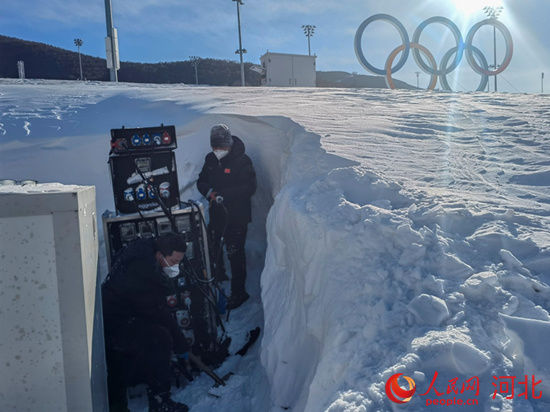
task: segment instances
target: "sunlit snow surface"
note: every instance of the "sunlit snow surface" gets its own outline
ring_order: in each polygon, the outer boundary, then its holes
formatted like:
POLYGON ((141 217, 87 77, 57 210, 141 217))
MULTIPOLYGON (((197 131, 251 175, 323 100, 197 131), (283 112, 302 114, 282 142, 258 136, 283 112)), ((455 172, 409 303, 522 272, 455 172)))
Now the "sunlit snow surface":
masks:
MULTIPOLYGON (((449 379, 458 378, 459 385, 476 375, 481 381, 479 396, 446 394, 441 398, 476 398, 480 404, 471 411, 549 411, 550 363, 547 347, 550 321, 550 97, 542 95, 457 94, 359 89, 287 89, 191 87, 180 85, 152 85, 0 80, 0 178, 29 179, 96 186, 99 215, 105 208, 114 209, 107 165, 110 128, 175 124, 178 135, 177 158, 182 199, 201 198, 193 185, 209 147, 208 132, 213 123, 224 122, 244 140, 258 172, 259 191, 253 198, 254 216, 247 245, 252 301, 234 313, 228 326, 235 340, 232 351, 239 347, 247 330, 259 324, 263 327, 262 341, 245 357, 231 356, 218 372, 234 371, 227 388, 217 389, 220 399, 205 395, 212 383, 204 376, 173 396, 197 410, 254 411, 291 409, 297 411, 429 410, 424 394, 437 370, 436 389, 446 392, 449 379), (545 399, 519 398, 494 395, 493 375, 536 376, 545 399), (386 399, 384 385, 393 373, 402 373, 415 379, 418 393, 402 408, 386 399)), ((146 410, 145 399, 140 395, 131 401, 132 410, 146 410)))

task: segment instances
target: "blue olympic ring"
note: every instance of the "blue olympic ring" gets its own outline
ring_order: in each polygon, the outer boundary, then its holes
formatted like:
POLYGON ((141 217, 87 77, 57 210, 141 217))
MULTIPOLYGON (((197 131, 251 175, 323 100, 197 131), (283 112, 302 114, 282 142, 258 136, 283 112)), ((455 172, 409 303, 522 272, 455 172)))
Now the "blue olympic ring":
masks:
POLYGON ((402 43, 405 47, 400 59, 394 67, 392 67, 392 73, 396 72, 402 68, 408 59, 410 48, 410 44, 408 34, 405 28, 400 21, 391 15, 383 14, 377 14, 366 19, 359 27, 356 33, 355 40, 355 52, 360 62, 364 68, 373 73, 380 75, 386 75, 386 69, 378 69, 369 63, 364 56, 361 45, 361 41, 365 28, 371 23, 378 20, 386 21, 392 24, 398 31, 401 36, 402 43))
MULTIPOLYGON (((477 91, 484 90, 488 81, 488 76, 499 74, 507 68, 511 61, 513 53, 513 42, 511 34, 505 25, 494 18, 481 21, 474 25, 469 31, 464 42, 462 35, 458 27, 448 18, 437 16, 424 20, 416 29, 410 43, 408 34, 402 23, 394 17, 386 14, 376 14, 363 21, 357 30, 354 41, 355 53, 361 65, 368 71, 378 75, 385 75, 387 85, 394 85, 391 76, 402 68, 407 60, 411 49, 416 64, 425 72, 430 75, 439 77, 441 86, 444 90, 451 91, 446 76, 457 68, 461 62, 465 52, 467 60, 470 66, 476 73, 482 76, 477 91), (366 60, 362 47, 362 37, 367 26, 373 22, 379 20, 389 22, 398 30, 403 44, 397 47, 402 51, 400 59, 389 71, 387 67, 383 69, 375 67, 366 60), (448 51, 442 58, 439 71, 433 64, 428 65, 420 55, 421 51, 425 53, 420 46, 420 37, 424 29, 431 23, 439 23, 450 29, 457 45, 448 51), (501 65, 491 71, 488 66, 487 60, 481 51, 473 45, 473 39, 478 30, 485 25, 491 25, 498 29, 503 35, 506 46, 506 53, 501 65), (451 55, 455 55, 452 65, 448 65, 451 55), (418 45, 411 48, 411 44, 418 45)), ((386 66, 397 56, 391 55, 386 62, 386 66)), ((433 80, 429 88, 434 89, 433 80)))

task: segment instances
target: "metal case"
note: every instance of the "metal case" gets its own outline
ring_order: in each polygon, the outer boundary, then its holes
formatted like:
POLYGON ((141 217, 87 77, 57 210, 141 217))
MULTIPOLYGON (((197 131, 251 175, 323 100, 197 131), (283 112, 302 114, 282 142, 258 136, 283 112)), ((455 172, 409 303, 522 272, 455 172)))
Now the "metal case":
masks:
MULTIPOLYGON (((171 226, 169 220, 163 212, 153 212, 143 213, 143 219, 139 214, 117 215, 111 211, 105 211, 102 217, 106 252, 109 270, 116 253, 130 242, 140 238, 155 237, 171 231, 171 226)), ((188 241, 186 254, 189 260, 199 259, 203 259, 199 254, 203 254, 207 273, 211 273, 206 229, 202 225, 197 212, 195 212, 195 221, 191 222, 192 211, 191 207, 175 210, 171 212, 175 219, 178 232, 186 234, 188 241), (198 230, 199 239, 193 239, 192 234, 192 230, 198 230)), ((201 213, 204 206, 200 205, 201 213)))

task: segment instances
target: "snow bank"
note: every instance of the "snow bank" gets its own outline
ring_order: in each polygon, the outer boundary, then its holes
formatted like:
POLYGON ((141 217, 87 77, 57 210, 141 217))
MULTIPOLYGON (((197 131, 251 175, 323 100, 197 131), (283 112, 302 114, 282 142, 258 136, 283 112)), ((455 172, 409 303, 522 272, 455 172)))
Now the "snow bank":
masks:
POLYGON ((542 391, 545 400, 550 402, 550 359, 548 355, 548 349, 544 343, 550 342, 550 321, 544 321, 518 317, 503 315, 500 316, 504 323, 506 333, 510 339, 507 349, 509 354, 515 359, 515 365, 518 374, 522 379, 524 375, 536 375, 537 380, 542 380, 541 384, 537 387, 537 391, 542 391))
MULTIPOLYGON (((270 384, 272 402, 278 407, 309 411, 389 410, 398 407, 389 401, 385 393, 386 379, 398 372, 415 377, 419 393, 426 392, 433 376, 438 373, 436 388, 444 393, 450 380, 458 378, 461 383, 475 376, 480 380, 479 405, 471 410, 505 409, 542 410, 549 406, 542 401, 509 400, 498 393, 493 400, 493 376, 533 374, 544 380, 549 374, 544 367, 536 368, 532 365, 548 363, 549 358, 532 332, 519 328, 527 343, 511 344, 510 322, 503 322, 506 313, 537 319, 546 326, 549 316, 548 286, 536 278, 517 256, 528 258, 543 252, 531 240, 497 233, 496 229, 521 219, 513 213, 478 213, 466 207, 447 209, 363 167, 351 164, 346 166, 320 148, 318 136, 295 130, 293 148, 297 153, 288 157, 287 183, 277 195, 268 217, 268 247, 262 279, 262 298, 265 316, 265 329, 261 356, 270 384), (303 157, 316 160, 303 163, 303 157), (320 164, 316 171, 309 167, 320 164)), ((423 399, 416 396, 408 407, 412 410, 430 410, 423 399)), ((467 400, 467 395, 452 395, 467 400)))

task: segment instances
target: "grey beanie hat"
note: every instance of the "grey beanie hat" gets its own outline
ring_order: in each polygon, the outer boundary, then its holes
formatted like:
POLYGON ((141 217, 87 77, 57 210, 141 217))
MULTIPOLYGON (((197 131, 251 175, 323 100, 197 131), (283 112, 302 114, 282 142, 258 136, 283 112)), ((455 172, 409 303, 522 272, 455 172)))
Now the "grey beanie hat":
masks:
POLYGON ((233 144, 233 139, 230 131, 228 127, 224 124, 219 124, 212 127, 211 131, 210 136, 211 147, 231 147, 233 144))

